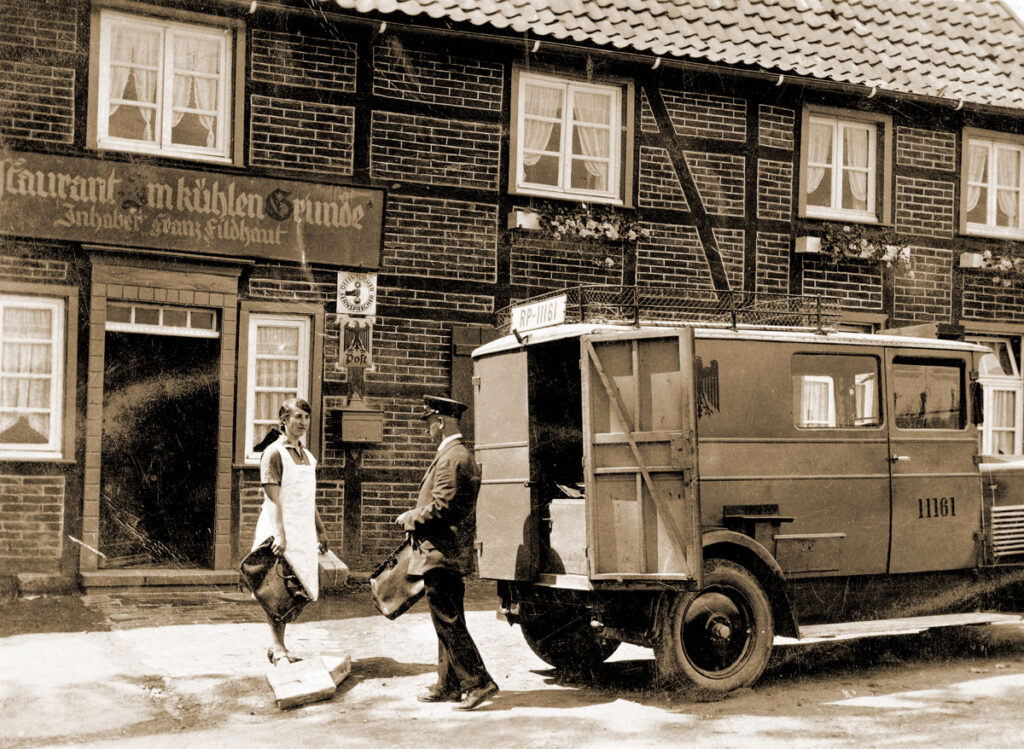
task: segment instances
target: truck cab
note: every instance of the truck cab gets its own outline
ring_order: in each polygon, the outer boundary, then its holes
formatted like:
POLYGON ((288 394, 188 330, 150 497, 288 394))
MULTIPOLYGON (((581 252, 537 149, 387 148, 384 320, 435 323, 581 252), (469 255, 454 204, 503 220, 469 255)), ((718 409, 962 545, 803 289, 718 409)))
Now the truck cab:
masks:
POLYGON ((528 301, 512 313, 555 323, 534 327, 511 321, 510 333, 474 351, 476 455, 484 473, 476 512, 480 577, 497 581, 503 612, 542 659, 560 668, 600 663, 623 641, 653 647, 659 679, 700 692, 724 692, 753 683, 765 668, 776 636, 804 637, 816 625, 976 610, 977 598, 950 599, 951 579, 995 568, 1004 573, 1024 557, 993 555, 999 510, 983 491, 978 432, 983 397, 975 378, 986 347, 955 341, 840 332, 828 326, 822 300, 742 298, 700 305, 658 297, 646 306, 642 291, 586 287, 528 301))

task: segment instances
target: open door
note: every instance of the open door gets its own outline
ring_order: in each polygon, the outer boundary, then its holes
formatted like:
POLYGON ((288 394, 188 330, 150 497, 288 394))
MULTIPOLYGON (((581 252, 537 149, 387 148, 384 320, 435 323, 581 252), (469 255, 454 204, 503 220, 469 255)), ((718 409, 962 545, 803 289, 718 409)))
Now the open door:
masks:
POLYGON ((480 576, 487 579, 531 581, 537 575, 538 549, 536 520, 531 508, 527 355, 525 349, 481 358, 475 361, 475 455, 482 468, 482 480, 476 508, 478 567, 480 576))
POLYGON ((592 579, 684 579, 699 582, 701 566, 695 406, 693 395, 693 330, 685 328, 670 333, 633 331, 582 337, 584 464, 590 570, 592 579))

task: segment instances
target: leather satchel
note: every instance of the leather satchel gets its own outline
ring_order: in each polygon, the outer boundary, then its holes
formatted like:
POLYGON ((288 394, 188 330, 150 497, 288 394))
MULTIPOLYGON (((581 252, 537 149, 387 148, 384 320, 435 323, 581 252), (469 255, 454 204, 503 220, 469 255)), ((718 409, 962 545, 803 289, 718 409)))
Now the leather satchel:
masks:
POLYGON ((250 552, 241 562, 240 571, 242 580, 273 621, 278 624, 292 622, 311 600, 309 595, 295 574, 289 562, 282 556, 275 555, 272 549, 273 537, 271 536, 250 552))
POLYGON ((395 619, 411 607, 424 595, 425 590, 423 576, 409 576, 408 571, 412 560, 413 552, 411 536, 407 535, 406 540, 380 564, 370 576, 370 585, 372 597, 377 608, 387 619, 395 619))

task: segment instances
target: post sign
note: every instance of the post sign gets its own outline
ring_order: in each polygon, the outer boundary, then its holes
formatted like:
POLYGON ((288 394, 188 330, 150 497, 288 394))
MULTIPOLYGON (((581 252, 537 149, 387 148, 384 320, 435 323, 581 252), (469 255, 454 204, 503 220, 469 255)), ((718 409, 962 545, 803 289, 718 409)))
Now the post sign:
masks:
POLYGON ((349 318, 342 318, 342 340, 341 363, 343 367, 359 367, 368 368, 372 366, 372 323, 369 319, 349 318))
POLYGON ((10 151, 0 153, 0 233, 36 238, 178 250, 215 255, 252 257, 358 268, 379 267, 384 195, 382 191, 137 164, 10 151))
POLYGON ((563 323, 565 319, 567 298, 564 294, 559 296, 520 306, 513 307, 511 313, 511 329, 521 332, 563 323))

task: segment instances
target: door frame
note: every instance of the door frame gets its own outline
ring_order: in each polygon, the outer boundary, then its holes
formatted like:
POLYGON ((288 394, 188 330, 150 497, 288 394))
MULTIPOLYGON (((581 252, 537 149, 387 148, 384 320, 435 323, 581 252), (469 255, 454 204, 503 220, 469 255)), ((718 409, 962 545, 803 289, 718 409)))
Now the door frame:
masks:
POLYGON ((79 555, 80 572, 95 572, 98 568, 99 525, 106 321, 108 299, 219 310, 221 320, 216 474, 215 485, 213 570, 229 570, 232 563, 231 520, 231 472, 234 428, 232 420, 235 383, 235 356, 237 348, 237 317, 239 265, 197 263, 171 258, 146 259, 118 254, 110 248, 88 248, 97 250, 92 256, 85 436, 85 476, 83 492, 82 530, 83 542, 79 555))

